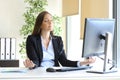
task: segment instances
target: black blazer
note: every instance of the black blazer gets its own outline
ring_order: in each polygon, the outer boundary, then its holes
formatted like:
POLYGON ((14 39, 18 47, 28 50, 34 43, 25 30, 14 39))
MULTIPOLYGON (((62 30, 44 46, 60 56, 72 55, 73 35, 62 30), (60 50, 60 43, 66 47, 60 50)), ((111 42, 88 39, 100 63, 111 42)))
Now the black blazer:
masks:
MULTIPOLYGON (((41 41, 41 37, 38 35, 30 35, 27 37, 26 46, 26 50, 28 58, 34 62, 38 68, 39 67, 41 66, 41 62, 43 58, 43 53, 41 41)), ((77 67, 77 61, 71 61, 66 58, 65 52, 63 48, 63 42, 61 37, 57 36, 52 36, 52 40, 54 52, 55 57, 54 60, 55 65, 53 66, 60 66, 59 63, 63 66, 72 67, 77 67)))

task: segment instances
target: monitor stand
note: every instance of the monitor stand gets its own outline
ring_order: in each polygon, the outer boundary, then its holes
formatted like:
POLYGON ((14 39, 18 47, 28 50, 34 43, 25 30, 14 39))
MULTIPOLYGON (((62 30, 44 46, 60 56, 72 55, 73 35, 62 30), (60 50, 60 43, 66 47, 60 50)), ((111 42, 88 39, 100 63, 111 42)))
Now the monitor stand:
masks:
POLYGON ((103 69, 101 71, 91 70, 90 70, 86 72, 93 73, 98 73, 102 74, 109 73, 117 72, 117 70, 112 68, 115 67, 113 63, 112 66, 112 67, 107 66, 109 65, 109 57, 108 56, 112 55, 112 47, 113 39, 113 35, 111 33, 107 32, 105 37, 105 41, 104 54, 104 60, 103 69), (111 55, 108 55, 109 54, 111 55))

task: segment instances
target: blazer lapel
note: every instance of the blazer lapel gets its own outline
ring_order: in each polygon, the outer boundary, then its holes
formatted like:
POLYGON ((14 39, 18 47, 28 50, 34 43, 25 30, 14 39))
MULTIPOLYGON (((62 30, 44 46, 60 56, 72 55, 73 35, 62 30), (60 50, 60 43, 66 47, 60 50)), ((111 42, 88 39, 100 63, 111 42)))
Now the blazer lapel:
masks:
POLYGON ((55 57, 56 61, 58 58, 59 53, 58 55, 58 49, 57 38, 54 38, 53 36, 52 40, 54 52, 55 57))
MULTIPOLYGON (((37 54, 39 56, 40 61, 42 61, 42 58, 43 58, 43 50, 42 50, 41 37, 40 36, 37 36, 37 39, 36 40, 37 51, 38 51, 37 54)), ((40 62, 40 63, 42 63, 40 62)))

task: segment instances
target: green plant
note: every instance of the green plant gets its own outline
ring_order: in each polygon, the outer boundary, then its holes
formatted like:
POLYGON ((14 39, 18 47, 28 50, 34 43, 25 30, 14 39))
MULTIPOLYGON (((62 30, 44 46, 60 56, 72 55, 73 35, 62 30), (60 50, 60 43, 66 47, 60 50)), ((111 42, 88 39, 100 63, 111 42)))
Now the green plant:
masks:
POLYGON ((62 18, 55 15, 53 16, 54 26, 54 32, 53 30, 55 36, 56 35, 61 36, 62 30, 61 28, 62 24, 61 26, 62 22, 62 18))
MULTIPOLYGON (((20 51, 21 57, 21 58, 25 58, 26 56, 26 48, 25 50, 26 43, 26 39, 28 35, 32 33, 35 21, 36 18, 39 13, 45 10, 45 8, 48 4, 47 0, 25 0, 25 2, 28 6, 26 8, 26 13, 25 11, 23 15, 25 22, 25 23, 20 30, 20 35, 24 36, 23 37, 23 39, 22 43, 19 44, 20 48, 19 53, 20 51)), ((61 27, 61 20, 63 20, 59 17, 55 15, 54 17, 53 15, 54 27, 54 34, 57 35, 61 35, 61 30, 62 32, 61 27)))

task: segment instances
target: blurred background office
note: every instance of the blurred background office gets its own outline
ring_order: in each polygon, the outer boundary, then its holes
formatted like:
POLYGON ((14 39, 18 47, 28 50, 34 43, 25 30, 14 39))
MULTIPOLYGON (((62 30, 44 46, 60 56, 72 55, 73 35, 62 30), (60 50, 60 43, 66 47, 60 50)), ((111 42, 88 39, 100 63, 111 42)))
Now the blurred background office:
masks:
MULTIPOLYGON (((62 33, 61 35, 63 39, 64 43, 64 47, 68 58, 74 60, 80 60, 80 59, 82 52, 82 45, 84 29, 84 19, 87 17, 97 17, 112 18, 116 18, 117 22, 117 26, 120 26, 119 25, 119 17, 118 17, 120 12, 119 7, 119 0, 51 0, 47 0, 48 4, 46 7, 46 10, 50 12, 52 15, 56 15, 62 17, 62 24, 61 29, 62 27, 62 33), (68 14, 71 12, 76 12, 72 14, 68 14), (75 7, 76 5, 75 9, 72 9, 74 5, 75 7), (69 7, 70 6, 72 7, 69 7), (116 12, 118 13, 115 13, 116 12)), ((21 58, 21 54, 19 52, 20 48, 19 44, 23 41, 23 36, 20 35, 20 30, 24 24, 25 23, 24 19, 23 14, 26 10, 26 6, 29 6, 23 1, 25 0, 0 0, 0 37, 12 37, 16 38, 16 55, 17 59, 20 59, 21 63, 20 62, 20 66, 23 66, 22 61, 25 60, 21 58)), ((115 57, 117 62, 120 61, 120 60, 118 57, 120 54, 117 53, 120 52, 117 48, 119 48, 119 45, 117 45, 115 52, 114 59, 115 57)), ((117 41, 116 39, 116 43, 120 44, 120 41, 117 41)), ((116 32, 119 32, 120 32, 118 27, 116 32)), ((120 38, 118 35, 117 35, 116 36, 118 39, 120 38)), ((120 66, 120 64, 117 65, 120 66)), ((115 33, 117 34, 119 33, 115 33)))

